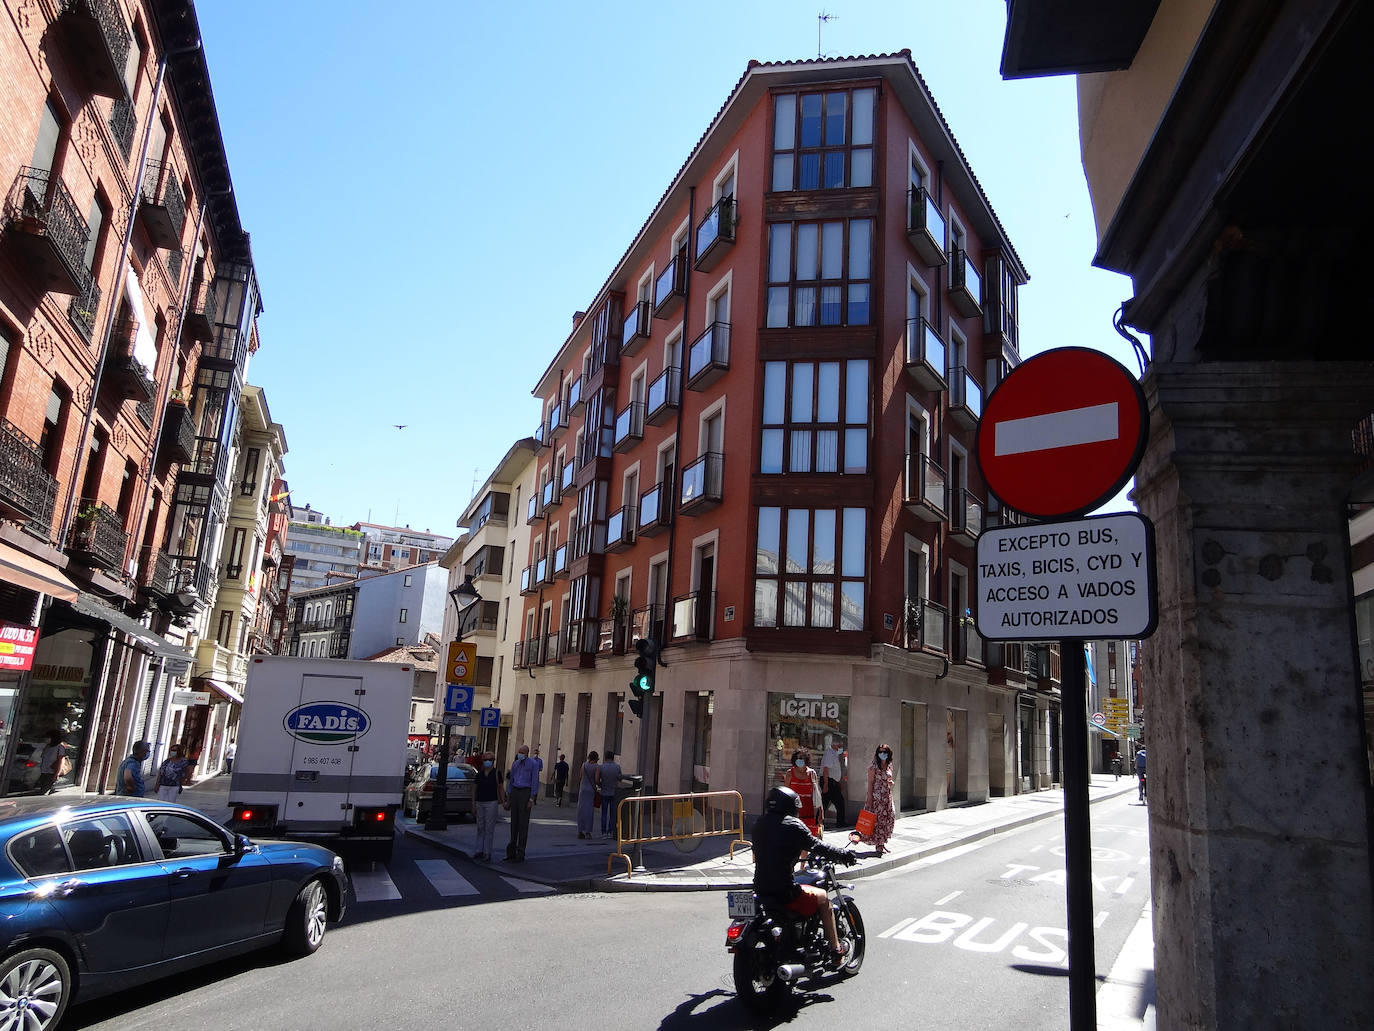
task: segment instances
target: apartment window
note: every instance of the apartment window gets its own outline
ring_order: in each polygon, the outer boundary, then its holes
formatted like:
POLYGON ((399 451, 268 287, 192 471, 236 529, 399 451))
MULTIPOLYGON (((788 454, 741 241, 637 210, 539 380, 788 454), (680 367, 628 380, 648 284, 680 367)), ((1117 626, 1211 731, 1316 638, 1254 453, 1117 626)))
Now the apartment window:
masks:
POLYGON ((413 576, 410 574, 405 574, 403 580, 403 587, 411 587, 413 583, 413 576))
POLYGON ((758 510, 755 582, 754 627, 807 627, 862 631, 865 624, 866 510, 861 508, 831 509, 787 509, 765 506, 758 510))
POLYGON ((406 643, 403 637, 398 636, 395 642, 397 646, 402 646, 406 643))
POLYGON ((61 430, 68 402, 68 395, 64 387, 56 381, 51 390, 46 409, 44 422, 39 442, 43 458, 44 468, 52 475, 56 476, 61 456, 62 435, 61 430))
POLYGON ((232 580, 237 580, 241 577, 244 545, 246 537, 246 529, 241 527, 235 527, 232 535, 226 570, 226 578, 232 580))
POLYGON ((766 326, 771 327, 830 325, 867 325, 870 321, 872 219, 852 219, 845 221, 774 223, 769 225, 768 285, 766 326))
POLYGON ((766 362, 762 416, 760 472, 766 474, 797 473, 865 473, 868 469, 869 362, 865 359, 840 362, 766 362))
POLYGON ((260 460, 260 448, 247 448, 240 484, 240 490, 241 496, 250 497, 255 494, 257 485, 256 476, 260 460))
POLYGON ((775 98, 772 179, 772 190, 779 191, 869 187, 873 185, 873 152, 876 91, 872 86, 858 89, 779 95, 775 98))
POLYGON ((408 622, 408 608, 401 608, 399 616, 399 622, 404 623, 408 622))
POLYGON ((229 610, 222 610, 219 618, 216 639, 221 646, 227 648, 231 647, 233 628, 233 612, 229 610))

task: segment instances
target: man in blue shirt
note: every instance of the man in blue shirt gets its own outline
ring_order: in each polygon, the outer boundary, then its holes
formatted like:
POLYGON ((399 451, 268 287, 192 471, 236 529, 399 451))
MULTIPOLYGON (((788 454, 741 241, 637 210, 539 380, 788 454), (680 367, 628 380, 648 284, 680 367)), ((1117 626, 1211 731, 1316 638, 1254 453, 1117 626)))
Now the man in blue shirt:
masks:
POLYGON ((511 813, 511 832, 506 854, 507 861, 524 862, 531 811, 536 802, 542 761, 531 759, 527 743, 519 747, 517 757, 511 768, 507 786, 508 807, 511 813))
POLYGON ((116 794, 144 798, 146 789, 143 773, 143 765, 149 755, 150 747, 148 741, 139 741, 134 744, 130 755, 118 767, 116 775, 116 794))
POLYGON ((1138 791, 1140 800, 1143 801, 1147 798, 1146 777, 1146 771, 1147 757, 1145 747, 1142 745, 1135 755, 1136 770, 1138 778, 1138 791))

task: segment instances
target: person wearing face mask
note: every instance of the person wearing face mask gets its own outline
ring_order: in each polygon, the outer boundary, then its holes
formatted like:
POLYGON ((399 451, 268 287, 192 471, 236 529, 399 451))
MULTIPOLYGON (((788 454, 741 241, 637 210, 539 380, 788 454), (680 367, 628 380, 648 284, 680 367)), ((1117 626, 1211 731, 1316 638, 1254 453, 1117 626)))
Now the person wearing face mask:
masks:
POLYGON ((542 762, 531 758, 529 745, 522 744, 510 771, 507 805, 511 813, 511 831, 506 853, 507 862, 524 862, 532 807, 536 804, 542 762))
POLYGON ((821 835, 820 823, 821 809, 816 803, 820 796, 819 778, 817 772, 809 767, 809 753, 804 749, 798 748, 791 754, 792 764, 784 781, 785 785, 800 797, 802 804, 798 817, 817 838, 821 835))
POLYGON ((486 752, 481 758, 474 784, 474 813, 476 825, 476 846, 475 859, 490 862, 493 838, 498 816, 498 805, 505 805, 507 800, 500 772, 495 767, 493 752, 486 752))
POLYGON ((892 747, 884 743, 879 745, 868 770, 867 791, 864 808, 875 814, 875 825, 871 840, 877 853, 881 855, 892 851, 886 847, 895 827, 895 809, 893 801, 893 788, 894 778, 892 766, 892 747))

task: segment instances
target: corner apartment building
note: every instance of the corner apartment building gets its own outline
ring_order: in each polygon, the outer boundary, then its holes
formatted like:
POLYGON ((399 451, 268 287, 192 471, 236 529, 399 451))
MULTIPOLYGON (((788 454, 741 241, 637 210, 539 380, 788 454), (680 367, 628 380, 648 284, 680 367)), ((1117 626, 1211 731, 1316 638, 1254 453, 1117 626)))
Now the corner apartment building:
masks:
POLYGON ((351 528, 360 532, 365 540, 358 575, 366 576, 397 569, 437 561, 453 543, 453 538, 425 531, 414 531, 409 526, 399 527, 357 521, 351 528))
POLYGON ((317 587, 357 578, 362 559, 364 538, 359 530, 334 525, 329 517, 307 505, 301 507, 291 506, 291 517, 286 536, 286 553, 294 557, 292 596, 317 587))
MULTIPOLYGON (((193 4, 186 0, 87 0, 80 2, 6 5, 0 66, 5 101, 0 119, 4 195, 0 254, 0 620, 39 631, 31 666, 0 673, 0 792, 28 789, 11 777, 14 757, 56 729, 76 766, 59 785, 104 790, 130 736, 147 734, 158 757, 170 738, 166 690, 188 684, 205 610, 215 598, 240 397, 261 306, 248 236, 240 222, 193 4)), ((211 690, 204 708, 226 700, 211 690)))
POLYGON ((919 811, 1048 785, 1058 777, 1058 704, 1049 648, 1035 662, 1019 644, 985 647, 972 627, 975 542, 984 525, 1013 518, 990 501, 971 454, 983 396, 1018 362, 1017 293, 1028 275, 917 69, 906 51, 891 56, 751 65, 536 384, 541 410, 536 491, 521 513, 530 531, 530 566, 522 571, 521 664, 536 679, 519 682, 515 737, 578 756, 611 747, 635 768, 642 734, 646 783, 662 791, 738 788, 753 812, 799 746, 816 755, 828 740, 849 751, 848 798, 862 801, 866 767, 880 741, 896 748, 900 808, 919 811), (667 646, 647 727, 624 710, 632 641, 655 637, 667 646))

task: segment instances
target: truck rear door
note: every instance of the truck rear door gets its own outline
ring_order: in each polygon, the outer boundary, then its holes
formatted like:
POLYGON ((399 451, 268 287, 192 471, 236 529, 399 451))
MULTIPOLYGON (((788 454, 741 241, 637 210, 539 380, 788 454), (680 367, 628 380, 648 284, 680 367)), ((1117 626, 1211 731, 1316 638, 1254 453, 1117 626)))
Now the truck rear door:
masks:
POLYGON ((306 673, 301 676, 298 704, 285 716, 285 725, 293 746, 291 766, 292 776, 282 816, 289 826, 305 824, 342 826, 351 823, 352 815, 348 808, 354 761, 359 749, 358 741, 371 727, 362 677, 306 673))

